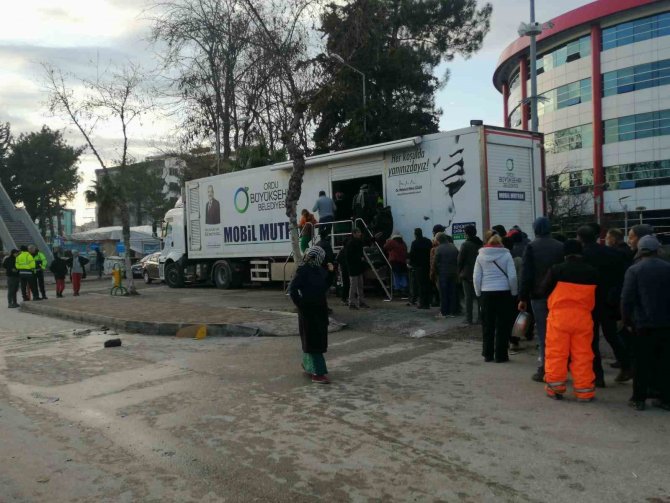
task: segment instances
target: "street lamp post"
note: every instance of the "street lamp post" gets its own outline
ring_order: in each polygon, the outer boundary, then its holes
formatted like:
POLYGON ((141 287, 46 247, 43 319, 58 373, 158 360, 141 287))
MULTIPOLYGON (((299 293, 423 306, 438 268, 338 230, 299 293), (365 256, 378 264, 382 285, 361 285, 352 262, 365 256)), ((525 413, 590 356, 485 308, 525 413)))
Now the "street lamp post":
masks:
MULTIPOLYGON (((541 34, 544 29, 550 29, 554 26, 552 22, 548 22, 544 24, 536 23, 535 12, 535 0, 530 0, 530 22, 521 24, 518 30, 520 36, 530 36, 530 76, 531 88, 528 100, 530 104, 531 112, 531 132, 538 132, 538 106, 537 83, 537 43, 536 45, 537 36, 541 34)), ((525 81, 521 85, 526 86, 525 81)))
POLYGON ((339 55, 335 53, 330 53, 330 57, 345 66, 357 73, 362 77, 362 92, 363 114, 363 125, 364 135, 367 136, 367 121, 366 98, 366 77, 364 73, 358 69, 354 67, 348 63, 339 55))

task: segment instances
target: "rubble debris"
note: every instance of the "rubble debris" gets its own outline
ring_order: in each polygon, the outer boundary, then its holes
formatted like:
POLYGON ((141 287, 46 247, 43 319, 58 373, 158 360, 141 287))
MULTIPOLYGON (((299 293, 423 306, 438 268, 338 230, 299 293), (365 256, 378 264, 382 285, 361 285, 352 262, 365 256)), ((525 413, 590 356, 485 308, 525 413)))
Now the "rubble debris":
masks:
POLYGON ((120 338, 115 338, 117 339, 110 339, 106 341, 105 340, 104 347, 107 348, 115 347, 119 347, 123 344, 120 338))

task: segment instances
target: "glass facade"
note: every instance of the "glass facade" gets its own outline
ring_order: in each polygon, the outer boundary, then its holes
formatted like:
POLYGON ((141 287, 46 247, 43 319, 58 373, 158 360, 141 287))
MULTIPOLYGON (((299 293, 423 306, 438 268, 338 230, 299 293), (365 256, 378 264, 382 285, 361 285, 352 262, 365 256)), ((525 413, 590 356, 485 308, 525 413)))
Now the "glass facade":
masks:
POLYGON ((660 14, 635 20, 628 22, 619 24, 602 30, 602 47, 603 51, 654 38, 670 35, 670 12, 660 14))
POLYGON ((539 75, 545 72, 562 65, 585 57, 591 54, 591 36, 588 35, 558 47, 540 56, 537 60, 537 74, 539 75))
POLYGON ((661 86, 670 84, 670 60, 663 60, 655 62, 626 68, 606 73, 603 74, 603 96, 605 97, 634 91, 648 88, 661 86))
POLYGON ((663 111, 652 112, 622 117, 604 121, 604 143, 611 143, 666 135, 670 134, 670 110, 661 110, 663 111))
POLYGON ((605 167, 605 177, 608 190, 628 189, 635 188, 670 184, 670 160, 655 161, 627 164, 605 167))
POLYGON ((554 132, 545 135, 545 148, 548 153, 556 154, 562 152, 591 147, 593 143, 593 129, 592 124, 584 124, 586 125, 577 126, 554 132))
POLYGON ((565 172, 547 177, 547 183, 551 190, 572 193, 581 193, 590 192, 593 187, 593 172, 590 168, 584 170, 580 170, 565 172))
POLYGON ((591 79, 587 78, 570 84, 565 85, 542 94, 538 103, 538 116, 557 110, 585 102, 590 101, 592 97, 591 83, 591 79))

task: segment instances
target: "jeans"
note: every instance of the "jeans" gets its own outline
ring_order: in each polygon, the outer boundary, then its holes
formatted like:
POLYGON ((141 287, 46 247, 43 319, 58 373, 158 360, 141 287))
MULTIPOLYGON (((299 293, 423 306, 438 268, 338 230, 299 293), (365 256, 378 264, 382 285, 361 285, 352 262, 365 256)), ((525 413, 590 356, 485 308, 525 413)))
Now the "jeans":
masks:
POLYGON ((334 221, 334 216, 331 215, 320 218, 318 223, 321 224, 317 228, 320 236, 329 235, 332 228, 332 224, 328 224, 334 221), (329 225, 322 225, 327 224, 329 225))
POLYGON ((548 311, 547 299, 532 299, 530 302, 534 316, 538 340, 539 351, 538 360, 540 366, 544 366, 545 356, 545 349, 546 331, 548 311))
POLYGON ((18 276, 7 276, 7 297, 9 306, 16 305, 17 303, 17 294, 19 287, 20 281, 18 276))
POLYGON ((360 305, 365 303, 364 292, 364 277, 361 273, 361 275, 351 276, 349 277, 350 281, 349 300, 349 306, 361 307, 360 305))
POLYGON ((670 331, 666 329, 638 329, 633 339, 633 343, 635 355, 635 373, 633 383, 633 401, 643 401, 647 398, 650 387, 655 388, 660 392, 661 401, 670 403, 670 331))
POLYGON ((465 314, 467 323, 472 324, 473 322, 473 306, 476 301, 477 307, 477 323, 481 322, 481 315, 480 300, 476 296, 474 288, 473 282, 468 280, 463 280, 462 282, 465 302, 465 314))
POLYGON ((407 290, 408 286, 408 280, 406 272, 393 272, 393 285, 395 290, 403 292, 407 290))
POLYGON ((508 352, 509 338, 512 326, 513 300, 512 294, 508 291, 488 291, 482 292, 481 298, 481 302, 483 329, 483 350, 482 354, 486 360, 494 359, 498 362, 508 361, 508 352))
POLYGON ((439 275, 440 305, 440 313, 444 316, 453 314, 456 307, 457 297, 455 289, 456 281, 455 275, 439 275))

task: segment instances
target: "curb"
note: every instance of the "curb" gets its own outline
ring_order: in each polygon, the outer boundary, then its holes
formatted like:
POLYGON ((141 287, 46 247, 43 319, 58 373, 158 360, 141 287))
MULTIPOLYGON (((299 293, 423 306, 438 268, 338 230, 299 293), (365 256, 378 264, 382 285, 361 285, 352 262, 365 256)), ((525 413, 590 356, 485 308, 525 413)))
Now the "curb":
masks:
MULTIPOLYGON (((56 307, 29 302, 21 304, 20 310, 27 313, 58 318, 95 325, 102 325, 122 331, 142 334, 146 335, 175 336, 179 329, 200 323, 195 322, 177 323, 125 320, 107 316, 68 310, 56 307)), ((201 323, 207 326, 207 337, 248 337, 271 336, 275 335, 262 331, 260 328, 241 324, 215 323, 201 323)))

